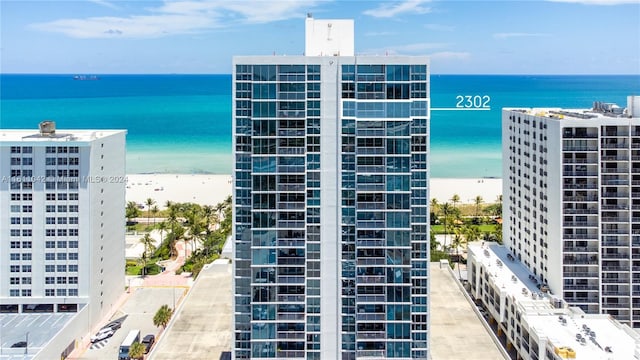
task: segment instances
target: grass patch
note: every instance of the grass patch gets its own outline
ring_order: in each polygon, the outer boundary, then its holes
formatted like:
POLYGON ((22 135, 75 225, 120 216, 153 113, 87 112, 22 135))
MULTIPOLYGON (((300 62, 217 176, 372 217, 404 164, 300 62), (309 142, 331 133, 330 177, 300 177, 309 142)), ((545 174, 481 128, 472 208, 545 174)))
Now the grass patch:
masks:
MULTIPOLYGON (((495 224, 483 224, 481 225, 477 225, 481 233, 490 233, 494 231, 495 229, 495 224)), ((431 225, 431 230, 434 234, 439 235, 444 234, 444 225, 431 225)), ((447 225, 448 234, 453 234, 454 232, 454 227, 447 225)))
MULTIPOLYGON (((127 260, 126 262, 125 271, 126 275, 134 275, 132 276, 142 275, 142 264, 135 260, 127 260)), ((145 269, 145 275, 154 275, 158 274, 162 272, 162 268, 154 263, 159 259, 152 259, 147 265, 145 269)))

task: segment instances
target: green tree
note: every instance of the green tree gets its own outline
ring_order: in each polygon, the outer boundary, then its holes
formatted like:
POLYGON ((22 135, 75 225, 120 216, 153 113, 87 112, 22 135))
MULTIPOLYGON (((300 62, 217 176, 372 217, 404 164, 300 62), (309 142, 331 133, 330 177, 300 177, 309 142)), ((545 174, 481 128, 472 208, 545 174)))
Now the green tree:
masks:
POLYGON ((173 313, 173 311, 167 304, 163 304, 157 311, 153 318, 153 324, 158 327, 162 326, 164 329, 166 326, 169 322, 173 313))
POLYGON ((137 359, 143 359, 146 350, 146 346, 145 345, 137 341, 133 343, 129 349, 129 350, 128 354, 131 359, 139 360, 137 359))
POLYGON ((145 274, 147 263, 148 258, 152 249, 154 246, 154 241, 149 234, 150 233, 147 233, 138 241, 144 245, 144 249, 142 255, 141 254, 141 259, 143 263, 142 275, 143 277, 147 274, 145 274))
POLYGON ((452 209, 451 205, 447 202, 443 203, 440 208, 443 216, 444 234, 444 243, 442 244, 443 248, 444 249, 447 245, 446 238, 448 231, 448 226, 450 218, 451 211, 452 209))
POLYGON ((454 194, 451 199, 454 208, 458 206, 456 206, 460 201, 460 196, 458 194, 454 194))
POLYGON ((129 201, 126 206, 125 215, 126 217, 128 222, 132 221, 132 219, 137 217, 140 215, 140 211, 137 205, 134 201, 129 201))
POLYGON ((452 245, 455 249, 456 255, 456 261, 458 264, 459 279, 461 279, 460 260, 461 255, 459 250, 461 246, 462 246, 466 243, 466 239, 465 238, 462 234, 463 230, 459 228, 457 228, 454 233, 453 239, 452 241, 452 245))
POLYGON ((156 219, 158 212, 159 214, 159 209, 157 205, 154 205, 151 209, 151 213, 153 214, 154 220, 154 227, 156 223, 156 219))
POLYGON ((475 197, 474 201, 476 209, 476 217, 477 219, 480 215, 481 206, 484 201, 482 197, 482 196, 479 195, 475 197))
POLYGON ((157 202, 151 198, 147 198, 145 202, 145 203, 147 207, 147 215, 148 219, 147 224, 148 226, 150 222, 151 206, 152 206, 157 202))

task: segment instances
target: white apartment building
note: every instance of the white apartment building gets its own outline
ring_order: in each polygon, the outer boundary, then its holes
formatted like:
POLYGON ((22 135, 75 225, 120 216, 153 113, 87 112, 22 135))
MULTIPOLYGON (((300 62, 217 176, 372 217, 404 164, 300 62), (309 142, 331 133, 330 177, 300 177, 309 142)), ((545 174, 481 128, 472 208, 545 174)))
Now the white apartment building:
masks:
POLYGON ((30 355, 43 351, 51 358, 72 350, 76 340, 85 335, 107 314, 125 288, 124 261, 125 159, 125 131, 93 130, 56 130, 53 122, 42 122, 39 130, 0 130, 0 314, 3 324, 2 345, 10 346, 15 337, 19 340, 25 339, 22 330, 30 331, 30 355), (3 326, 12 322, 19 327, 21 316, 60 315, 65 320, 54 325, 21 329, 3 326), (64 331, 59 327, 67 320, 64 331))
POLYGON ((578 307, 570 307, 556 294, 551 294, 549 289, 540 284, 538 277, 525 267, 507 247, 493 243, 469 243, 467 264, 468 278, 471 295, 486 312, 486 321, 513 358, 526 360, 597 359, 640 359, 640 335, 635 330, 606 314, 586 314, 578 307))
POLYGON ((502 121, 503 147, 503 184, 504 212, 503 235, 504 243, 533 273, 536 278, 569 303, 578 306, 588 313, 610 314, 622 322, 636 328, 640 327, 640 97, 629 96, 627 109, 623 109, 613 104, 595 103, 593 109, 567 109, 551 108, 529 109, 504 109, 502 121))
POLYGON ((429 71, 427 58, 403 56, 354 56, 352 20, 316 20, 310 17, 306 21, 306 56, 243 56, 234 58, 233 84, 234 124, 234 330, 233 355, 235 359, 263 358, 296 359, 428 359, 428 317, 429 207, 428 185, 429 71))

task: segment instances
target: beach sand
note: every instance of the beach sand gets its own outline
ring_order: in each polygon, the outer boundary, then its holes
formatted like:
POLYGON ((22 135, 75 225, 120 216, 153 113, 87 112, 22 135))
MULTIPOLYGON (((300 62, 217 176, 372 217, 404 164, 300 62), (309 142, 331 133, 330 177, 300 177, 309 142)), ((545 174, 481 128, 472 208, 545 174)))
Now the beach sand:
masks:
MULTIPOLYGON (((174 202, 191 202, 203 205, 216 205, 232 194, 232 175, 191 174, 129 174, 126 192, 126 201, 133 201, 139 204, 144 204, 147 198, 152 198, 160 209, 164 209, 167 200, 174 202)), ((457 194, 460 198, 460 203, 473 203, 476 196, 481 195, 485 204, 494 203, 502 191, 502 180, 498 178, 471 178, 467 179, 433 178, 430 181, 430 199, 436 198, 439 203, 450 202, 453 195, 457 194)))
POLYGON ((135 202, 138 204, 146 204, 146 199, 150 198, 154 200, 159 209, 166 209, 165 205, 167 201, 176 202, 190 202, 202 205, 215 205, 225 200, 232 192, 232 179, 231 175, 192 174, 129 174, 127 183, 126 194, 126 200, 135 202))

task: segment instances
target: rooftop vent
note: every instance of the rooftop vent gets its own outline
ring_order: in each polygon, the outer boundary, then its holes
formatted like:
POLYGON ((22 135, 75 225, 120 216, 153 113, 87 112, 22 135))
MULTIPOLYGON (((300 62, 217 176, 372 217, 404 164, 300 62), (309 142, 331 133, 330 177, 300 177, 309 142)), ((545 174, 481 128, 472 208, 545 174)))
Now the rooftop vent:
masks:
POLYGON ((55 135, 55 121, 46 120, 39 123, 39 128, 41 137, 42 136, 51 136, 55 135))

